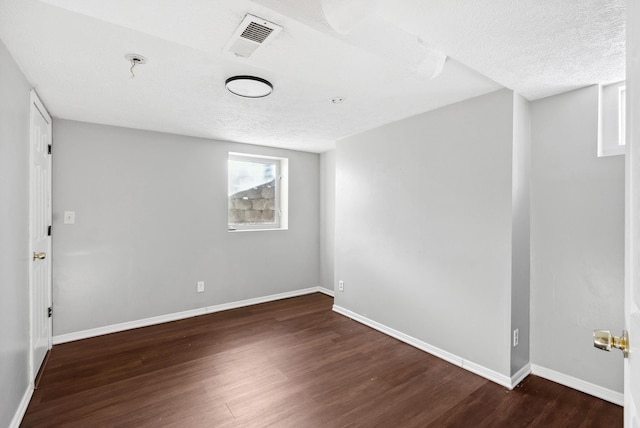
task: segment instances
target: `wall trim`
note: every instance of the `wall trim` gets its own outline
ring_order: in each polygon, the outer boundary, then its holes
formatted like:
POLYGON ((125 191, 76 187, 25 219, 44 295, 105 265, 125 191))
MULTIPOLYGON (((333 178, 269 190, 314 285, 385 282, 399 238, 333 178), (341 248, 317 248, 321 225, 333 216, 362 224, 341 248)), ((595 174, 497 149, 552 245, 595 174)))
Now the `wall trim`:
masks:
POLYGON ((531 364, 532 374, 560 384, 618 405, 623 407, 624 403, 624 394, 574 377, 569 375, 558 372, 535 364, 531 364))
POLYGON ((238 301, 173 313, 127 322, 110 325, 66 334, 53 336, 52 343, 55 345, 88 338, 159 324, 212 313, 232 309, 278 300, 310 294, 318 292, 326 294, 331 291, 324 288, 316 286, 298 290, 255 298, 238 301))
POLYGON ((462 358, 456 355, 427 343, 358 314, 342 307, 334 305, 332 310, 338 313, 370 327, 387 335, 395 338, 416 348, 426 352, 457 366, 476 374, 509 389, 513 389, 518 383, 513 383, 514 379, 490 369, 462 358))
POLYGON ((254 298, 211 306, 206 307, 206 313, 212 313, 254 305, 284 299, 320 292, 320 287, 316 286, 298 290, 255 298, 254 298))
MULTIPOLYGON (((333 311, 370 327, 450 363, 474 373, 509 389, 513 389, 530 374, 538 376, 621 406, 624 404, 624 395, 620 393, 571 376, 534 364, 527 364, 512 376, 508 377, 492 370, 434 346, 337 305, 333 305, 333 311)), ((334 297, 333 291, 323 287, 316 286, 298 290, 201 308, 122 323, 56 336, 53 337, 53 344, 59 344, 142 327, 169 322, 216 312, 244 307, 318 292, 334 297)), ((18 427, 25 413, 33 393, 33 388, 29 386, 24 395, 10 425, 11 428, 18 427)))
POLYGON ((318 287, 318 291, 331 297, 334 297, 334 290, 329 289, 324 287, 318 287))
POLYGON ((66 334, 53 336, 53 344, 55 345, 88 338, 119 332, 127 330, 149 326, 178 320, 206 314, 206 308, 199 308, 180 312, 157 316, 138 320, 115 324, 66 334))
POLYGON ((19 428, 19 427, 26 412, 28 406, 32 397, 34 390, 33 385, 29 384, 27 388, 24 393, 19 405, 9 425, 9 428, 19 428))
POLYGON ((511 378, 493 370, 485 367, 474 362, 463 359, 462 368, 467 370, 504 387, 509 389, 513 389, 515 385, 512 385, 511 378))
POLYGON ((519 384, 532 372, 531 365, 532 364, 528 363, 526 365, 519 370, 513 375, 511 377, 511 385, 512 385, 510 389, 514 388, 519 384))

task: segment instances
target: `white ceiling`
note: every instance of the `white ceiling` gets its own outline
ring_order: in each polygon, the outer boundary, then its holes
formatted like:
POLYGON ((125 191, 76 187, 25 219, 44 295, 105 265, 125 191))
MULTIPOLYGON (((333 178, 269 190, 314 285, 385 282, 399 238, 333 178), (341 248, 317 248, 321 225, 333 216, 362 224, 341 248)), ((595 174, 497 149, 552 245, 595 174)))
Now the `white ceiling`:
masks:
POLYGON ((362 23, 346 35, 335 32, 327 22, 319 0, 0 0, 0 37, 54 117, 225 140, 319 152, 332 148, 336 139, 507 86, 532 100, 591 84, 624 80, 624 0, 473 0, 342 0, 355 8, 365 6, 362 23), (246 60, 222 51, 247 12, 284 26, 281 33, 246 60), (256 75, 274 83, 274 94, 262 99, 242 99, 227 92, 223 81, 236 74, 256 75), (449 56, 442 73, 432 80, 424 61, 431 48, 449 56), (136 68, 136 79, 130 78, 126 53, 141 53, 149 62, 136 68), (330 102, 336 95, 346 98, 342 105, 330 102))

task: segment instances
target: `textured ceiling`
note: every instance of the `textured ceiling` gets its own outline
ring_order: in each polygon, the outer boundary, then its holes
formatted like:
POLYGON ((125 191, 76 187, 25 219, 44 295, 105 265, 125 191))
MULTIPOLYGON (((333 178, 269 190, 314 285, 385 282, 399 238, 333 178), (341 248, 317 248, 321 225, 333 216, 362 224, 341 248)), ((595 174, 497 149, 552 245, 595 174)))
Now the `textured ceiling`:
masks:
POLYGON ((450 56, 531 100, 545 97, 592 84, 617 82, 625 79, 625 0, 563 0, 559 1, 541 0, 428 0, 383 1, 378 13, 405 30, 428 40, 450 56))
POLYGON ((225 140, 319 152, 332 148, 336 139, 461 100, 487 93, 506 86, 534 99, 590 84, 624 79, 624 1, 521 1, 406 0, 367 2, 360 0, 343 0, 355 8, 369 5, 358 25, 346 34, 337 33, 325 20, 321 0, 110 0, 0 0, 0 37, 37 91, 54 117, 225 140), (284 30, 247 60, 222 51, 247 12, 283 26, 284 30), (274 94, 264 99, 245 99, 233 96, 224 89, 224 80, 235 74, 253 74, 272 81, 274 94), (130 79, 126 53, 144 54, 149 63, 136 68, 136 79, 130 79), (449 56, 441 74, 430 79, 441 53, 449 56), (330 102, 337 95, 346 99, 341 105, 330 102))

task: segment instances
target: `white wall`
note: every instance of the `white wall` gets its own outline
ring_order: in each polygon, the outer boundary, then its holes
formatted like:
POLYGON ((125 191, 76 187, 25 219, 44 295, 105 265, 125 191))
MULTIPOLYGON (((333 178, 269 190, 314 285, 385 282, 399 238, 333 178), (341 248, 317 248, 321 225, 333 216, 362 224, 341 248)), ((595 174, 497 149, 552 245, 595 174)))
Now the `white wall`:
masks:
POLYGON ((321 209, 320 220, 320 256, 321 286, 330 290, 334 290, 335 230, 335 150, 331 150, 320 155, 320 178, 321 182, 320 189, 320 205, 321 209))
POLYGON ((9 54, 4 44, 0 41, 0 246, 0 322, 2 334, 0 345, 0 426, 7 427, 14 417, 22 399, 29 387, 29 292, 28 271, 29 267, 28 240, 29 150, 29 84, 9 54))
POLYGON ((531 363, 622 393, 623 383, 623 358, 619 352, 608 353, 596 350, 592 344, 592 329, 611 329, 618 334, 623 330, 624 234, 624 158, 620 156, 597 158, 597 128, 598 88, 594 86, 532 102, 531 251, 531 279, 531 363))
POLYGON ((513 92, 502 90, 426 113, 338 141, 336 159, 336 279, 345 280, 345 292, 336 291, 336 305, 505 376, 511 376, 511 272, 512 254, 513 92))
POLYGON ((511 346, 511 375, 515 375, 521 369, 529 364, 530 360, 530 180, 531 148, 530 103, 521 96, 514 93, 514 104, 512 196, 513 211, 512 216, 512 262, 511 281, 512 285, 511 296, 511 332, 518 328, 518 346, 511 346))
POLYGON ((319 285, 319 156, 320 155, 55 119, 53 168, 54 190, 53 266, 54 274, 54 336, 198 308, 290 291, 319 285), (257 232, 227 232, 227 155, 229 151, 284 157, 289 158, 289 230, 257 232), (76 211, 76 225, 62 224, 63 211, 76 211), (196 283, 205 280, 205 293, 196 293, 196 283))

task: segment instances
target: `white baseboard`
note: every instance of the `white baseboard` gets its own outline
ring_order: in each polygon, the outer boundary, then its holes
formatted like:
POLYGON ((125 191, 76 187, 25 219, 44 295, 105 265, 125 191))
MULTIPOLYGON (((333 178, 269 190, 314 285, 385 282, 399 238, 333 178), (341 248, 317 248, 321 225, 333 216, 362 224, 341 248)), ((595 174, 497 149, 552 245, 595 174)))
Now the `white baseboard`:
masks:
POLYGON ((531 372, 532 371, 530 362, 526 364, 526 365, 519 370, 512 376, 511 377, 511 383, 512 387, 510 389, 514 388, 524 380, 531 372))
MULTIPOLYGON (((520 383, 530 373, 613 403, 621 406, 625 403, 623 394, 550 369, 533 364, 528 364, 511 377, 506 376, 487 368, 398 331, 334 304, 333 311, 343 315, 453 364, 472 372, 507 388, 512 389, 520 383)), ((335 292, 326 288, 317 286, 293 291, 201 308, 112 325, 52 337, 53 344, 59 344, 126 330, 154 325, 211 313, 248 306, 319 292, 333 297, 335 292)), ((34 389, 30 386, 25 393, 21 402, 11 422, 10 427, 18 427, 26 411, 34 389)))
POLYGON ((328 289, 324 287, 318 287, 318 291, 321 293, 325 294, 331 297, 334 297, 334 290, 328 289))
POLYGON ((399 340, 448 362, 472 372, 507 388, 512 389, 518 384, 514 383, 514 379, 490 369, 462 358, 458 356, 391 328, 339 306, 334 305, 333 310, 338 313, 343 315, 399 340))
POLYGON ((127 322, 96 328, 61 335, 53 336, 52 341, 54 345, 103 335, 143 327, 164 323, 221 311, 243 307, 267 302, 319 292, 327 294, 331 291, 321 287, 311 287, 293 291, 228 303, 163 315, 127 322))
POLYGON ((33 386, 29 385, 26 390, 18 407, 9 425, 9 428, 19 428, 20 425, 25 414, 30 401, 34 391, 33 386))
POLYGON ((158 316, 127 322, 100 327, 61 335, 53 336, 52 343, 55 345, 78 340, 104 335, 147 326, 159 324, 197 316, 206 314, 206 308, 191 310, 158 316))
POLYGON ((485 367, 476 363, 463 359, 462 368, 467 370, 493 382, 511 390, 516 386, 512 384, 511 377, 502 374, 491 369, 485 367))
POLYGON ((377 330, 388 335, 408 344, 429 353, 462 368, 463 359, 453 354, 414 338, 356 313, 342 307, 334 305, 332 310, 345 316, 377 330))
POLYGON ((244 307, 269 302, 304 295, 320 292, 320 287, 312 287, 283 293, 238 301, 206 307, 206 313, 211 313, 244 307))
POLYGON ((622 406, 624 405, 624 394, 594 384, 553 370, 533 364, 531 366, 532 374, 560 384, 610 402, 622 406))

